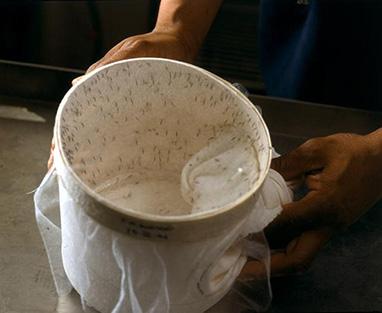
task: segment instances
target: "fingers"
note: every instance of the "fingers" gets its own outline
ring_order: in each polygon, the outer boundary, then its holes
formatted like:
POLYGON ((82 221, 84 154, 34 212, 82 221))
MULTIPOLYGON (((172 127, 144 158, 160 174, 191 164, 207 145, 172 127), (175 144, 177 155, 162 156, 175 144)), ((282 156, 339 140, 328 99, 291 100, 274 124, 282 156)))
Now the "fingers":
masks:
POLYGON ((106 58, 104 57, 102 58, 96 62, 94 63, 87 69, 86 74, 91 72, 100 66, 100 63, 106 58))
POLYGON ((309 268, 311 263, 317 254, 329 240, 332 234, 331 230, 325 229, 313 230, 302 233, 301 236, 293 240, 288 246, 285 252, 280 252, 276 253, 271 256, 271 276, 279 276, 304 272, 309 268))
POLYGON ((74 85, 78 83, 85 75, 81 75, 83 76, 80 76, 72 80, 72 85, 74 85))
POLYGON ((99 67, 112 63, 122 60, 130 58, 139 57, 150 56, 147 53, 147 43, 145 40, 132 37, 121 42, 110 50, 104 57, 97 62, 90 66, 86 73, 88 73, 99 67))
POLYGON ((104 62, 113 55, 124 45, 125 41, 123 40, 107 52, 104 57, 103 57, 99 60, 90 66, 86 72, 87 73, 88 73, 101 66, 102 62, 104 62))
POLYGON ((52 140, 50 150, 50 154, 47 164, 48 171, 53 165, 53 160, 54 162, 53 156, 53 152, 55 147, 54 140, 53 138, 52 140))
POLYGON ((322 152, 322 140, 319 138, 309 140, 302 145, 296 149, 278 158, 273 159, 271 167, 278 172, 288 181, 297 179, 306 173, 322 169, 324 165, 324 156, 322 152))
MULTIPOLYGON (((85 74, 87 74, 100 67, 109 64, 130 58, 149 56, 148 54, 141 51, 137 51, 133 49, 129 50, 128 51, 124 49, 122 50, 114 49, 117 47, 115 47, 111 50, 114 50, 114 53, 110 54, 110 52, 101 59, 89 67, 85 74)), ((83 76, 80 76, 72 81, 72 85, 76 84, 83 76)))
POLYGON ((51 153, 48 160, 47 165, 47 169, 50 170, 50 169, 53 165, 53 154, 51 153))
MULTIPOLYGON (((322 249, 329 240, 332 234, 331 230, 327 229, 319 229, 321 230, 316 230, 304 232, 297 238, 291 241, 284 252, 278 252, 271 255, 270 270, 271 277, 281 276, 305 272, 310 267, 311 263, 320 250, 322 249)), ((265 279, 267 276, 267 271, 265 263, 255 260, 246 263, 238 278, 239 280, 244 281, 265 279)))
POLYGON ((315 191, 311 191, 303 198, 301 200, 290 203, 283 206, 283 210, 279 216, 265 229, 266 236, 269 242, 272 247, 284 247, 285 245, 290 239, 295 237, 302 232, 312 228, 320 226, 323 222, 326 202, 319 192, 315 191))
POLYGON ((92 70, 105 65, 112 63, 130 58, 135 58, 133 57, 141 56, 142 57, 147 55, 141 51, 141 52, 136 51, 132 50, 127 51, 125 50, 120 50, 116 52, 111 56, 107 58, 106 57, 99 61, 93 69, 92 67, 92 70))
POLYGON ((267 271, 266 265, 262 262, 257 260, 253 260, 246 263, 238 277, 238 280, 242 281, 242 282, 254 280, 258 280, 257 281, 266 279, 269 271, 269 268, 267 271))
POLYGON ((130 51, 123 50, 119 50, 121 47, 123 43, 121 43, 115 47, 108 52, 104 57, 97 62, 90 66, 85 75, 77 77, 72 81, 72 85, 74 85, 81 81, 82 78, 86 76, 86 74, 87 74, 96 69, 99 67, 112 63, 129 58, 132 58, 142 56, 147 56, 146 54, 141 51, 140 52, 133 49, 129 50, 130 51), (110 52, 113 51, 113 53, 110 52))

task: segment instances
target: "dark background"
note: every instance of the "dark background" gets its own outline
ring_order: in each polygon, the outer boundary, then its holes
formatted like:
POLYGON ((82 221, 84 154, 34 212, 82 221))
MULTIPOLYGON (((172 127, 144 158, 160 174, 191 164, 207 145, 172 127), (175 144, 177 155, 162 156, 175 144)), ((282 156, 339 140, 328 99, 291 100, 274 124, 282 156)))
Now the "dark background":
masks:
MULTIPOLYGON (((159 1, 151 0, 129 0, 125 1, 0 1, 0 59, 33 63, 80 69, 84 70, 90 65, 101 57, 113 46, 128 36, 149 32, 154 26, 159 5, 159 1)), ((223 5, 200 52, 197 64, 212 71, 228 80, 242 83, 252 92, 263 94, 264 89, 257 63, 256 41, 258 9, 259 0, 226 0, 223 5)))

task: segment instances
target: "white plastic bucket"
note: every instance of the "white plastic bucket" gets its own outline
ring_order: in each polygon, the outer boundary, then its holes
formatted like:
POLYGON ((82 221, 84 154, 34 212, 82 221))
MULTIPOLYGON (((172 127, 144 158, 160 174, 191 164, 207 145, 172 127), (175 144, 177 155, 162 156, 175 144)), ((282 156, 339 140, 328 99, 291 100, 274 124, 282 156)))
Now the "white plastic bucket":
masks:
MULTIPOLYGON (((267 127, 254 105, 242 94, 227 82, 206 71, 192 65, 172 60, 153 58, 138 58, 115 63, 96 70, 69 91, 62 100, 56 117, 54 162, 58 177, 61 216, 62 246, 62 262, 69 281, 87 303, 101 312, 203 312, 217 302, 228 292, 248 258, 242 246, 247 234, 260 232, 281 210, 281 203, 291 202, 291 194, 281 176, 269 169, 272 156, 272 148, 267 127), (179 174, 188 160, 227 127, 239 128, 251 141, 256 150, 260 173, 246 193, 223 206, 205 212, 185 214, 178 212, 164 215, 134 207, 125 207, 97 192, 97 186, 112 180, 115 185, 120 174, 133 170, 147 170, 162 176, 169 172, 179 174)), ((265 242, 259 251, 260 258, 266 258, 268 251, 265 242)))

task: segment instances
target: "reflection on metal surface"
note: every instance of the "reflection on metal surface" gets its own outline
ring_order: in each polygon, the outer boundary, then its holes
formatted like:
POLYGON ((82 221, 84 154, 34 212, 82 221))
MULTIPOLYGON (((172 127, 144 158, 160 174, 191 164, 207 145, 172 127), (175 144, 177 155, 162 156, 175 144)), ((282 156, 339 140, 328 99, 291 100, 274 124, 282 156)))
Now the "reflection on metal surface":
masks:
MULTIPOLYGON (((45 172, 56 108, 55 105, 38 106, 38 103, 30 103, 30 107, 36 108, 47 119, 46 123, 15 122, 7 119, 0 120, 0 260, 0 312, 35 313, 50 313, 55 312, 57 301, 48 261, 34 218, 32 197, 24 194, 39 184, 45 172)), ((269 312, 339 311, 377 311, 382 307, 382 273, 381 269, 382 249, 382 203, 379 203, 346 232, 335 237, 316 259, 309 272, 293 277, 273 279, 272 284, 275 297, 269 312)), ((252 98, 256 104, 262 107, 265 118, 272 135, 272 141, 277 150, 283 153, 289 151, 310 137, 321 136, 336 132, 345 131, 359 133, 366 133, 382 125, 382 114, 378 113, 313 105, 304 103, 256 96, 252 98)), ((84 312, 78 294, 73 293, 58 300, 57 313, 97 313, 88 307, 84 312)), ((236 301, 230 301, 230 294, 207 313, 229 313, 238 312, 236 301)), ((18 98, 10 103, 20 103, 18 98)))
MULTIPOLYGON (((98 313, 100 312, 92 308, 81 302, 81 299, 77 292, 73 289, 69 295, 60 297, 58 299, 56 311, 58 313, 98 313)), ((209 309, 206 313, 231 313, 233 312, 240 313, 240 309, 238 307, 240 303, 237 298, 237 295, 231 292, 225 296, 222 300, 213 307, 209 309)))
POLYGON ((4 64, 14 65, 19 66, 24 66, 32 68, 42 69, 56 71, 61 71, 65 72, 81 74, 81 76, 84 72, 85 71, 73 68, 71 68, 61 67, 49 65, 39 64, 24 62, 20 62, 8 60, 0 59, 0 62, 4 64))
POLYGON ((44 123, 46 120, 42 117, 33 112, 29 111, 27 108, 23 107, 12 106, 0 105, 0 118, 13 119, 27 121, 36 122, 40 122, 44 123))
POLYGON ((81 299, 76 291, 72 290, 72 291, 69 295, 60 297, 59 296, 56 311, 58 313, 97 313, 99 312, 87 306, 86 305, 85 303, 81 303, 81 299))

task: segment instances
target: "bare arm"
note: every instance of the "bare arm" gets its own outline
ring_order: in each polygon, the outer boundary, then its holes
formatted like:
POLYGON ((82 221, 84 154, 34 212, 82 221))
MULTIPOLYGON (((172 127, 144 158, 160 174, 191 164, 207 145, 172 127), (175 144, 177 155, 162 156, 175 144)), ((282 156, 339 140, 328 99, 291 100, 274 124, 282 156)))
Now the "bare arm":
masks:
POLYGON ((181 60, 181 61, 192 62, 195 58, 202 43, 211 25, 223 0, 162 0, 161 3, 155 28, 152 32, 126 38, 106 53, 104 57, 89 67, 88 72, 106 64, 112 63, 120 60, 137 57, 160 57, 181 60))
POLYGON ((157 22, 154 31, 171 33, 183 40, 195 57, 213 21, 223 0, 167 0, 161 2, 157 22))
MULTIPOLYGON (((101 66, 121 60, 137 57, 159 57, 175 59, 188 62, 192 62, 195 58, 202 43, 212 23, 223 0, 162 0, 161 3, 155 28, 152 32, 126 38, 111 49, 103 57, 88 68, 87 73, 88 73, 101 66)), ((52 142, 51 152, 48 164, 48 168, 52 167, 54 146, 52 142)), ((82 78, 80 76, 72 82, 74 84, 82 78)))

